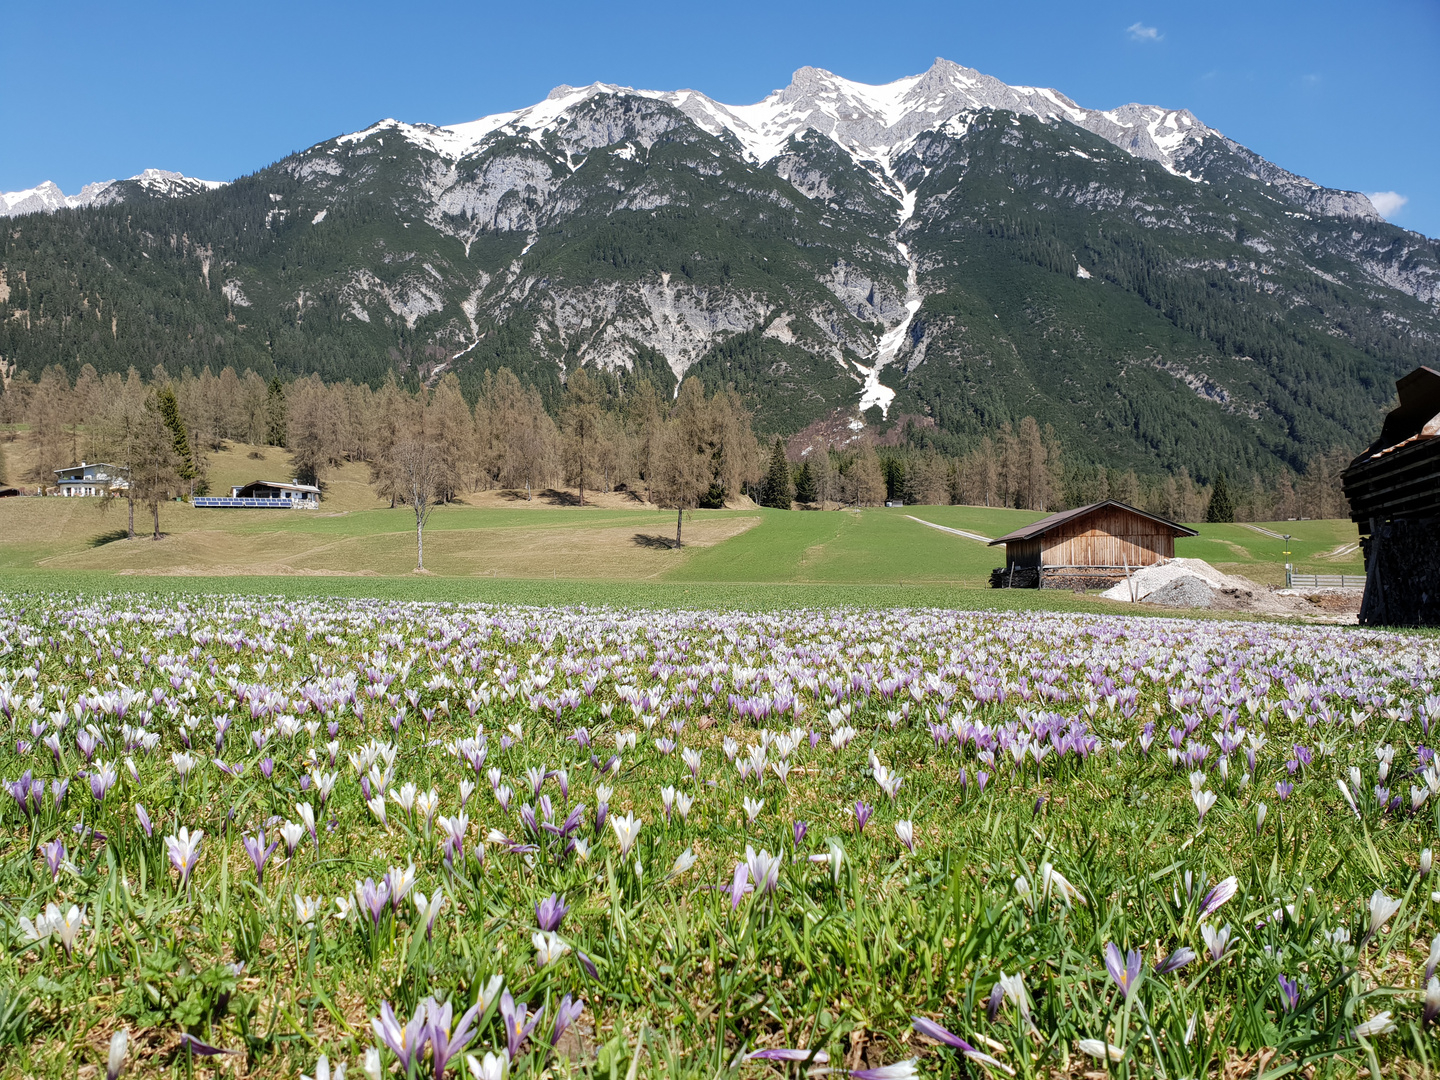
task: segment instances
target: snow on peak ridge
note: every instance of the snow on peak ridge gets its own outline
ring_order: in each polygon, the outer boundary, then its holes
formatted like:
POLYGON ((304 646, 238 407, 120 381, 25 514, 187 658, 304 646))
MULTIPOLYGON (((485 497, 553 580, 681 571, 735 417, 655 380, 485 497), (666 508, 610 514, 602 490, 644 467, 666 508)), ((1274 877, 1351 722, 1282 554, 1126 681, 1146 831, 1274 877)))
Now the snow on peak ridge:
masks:
POLYGON ((817 67, 800 67, 787 86, 750 105, 726 105, 694 90, 652 91, 596 82, 586 87, 556 86, 542 103, 448 127, 407 124, 390 119, 339 139, 342 144, 360 140, 380 130, 394 130, 443 157, 457 159, 475 151, 495 132, 536 137, 555 126, 571 109, 599 95, 630 95, 663 101, 679 109, 711 134, 731 133, 756 162, 763 163, 780 154, 791 137, 809 129, 828 136, 856 157, 889 163, 921 132, 937 128, 955 116, 982 108, 1002 109, 1043 119, 1064 119, 1098 135, 1135 156, 1157 161, 1173 171, 1184 150, 1213 131, 1188 112, 1132 103, 1109 110, 1086 109, 1054 89, 1011 85, 939 57, 926 72, 880 85, 862 84, 817 67))
POLYGON ((179 197, 224 186, 224 182, 201 180, 168 170, 147 169, 123 181, 110 180, 86 184, 76 195, 65 195, 58 185, 48 180, 30 189, 0 193, 0 217, 9 217, 32 213, 110 204, 124 200, 126 184, 138 187, 153 197, 179 197))

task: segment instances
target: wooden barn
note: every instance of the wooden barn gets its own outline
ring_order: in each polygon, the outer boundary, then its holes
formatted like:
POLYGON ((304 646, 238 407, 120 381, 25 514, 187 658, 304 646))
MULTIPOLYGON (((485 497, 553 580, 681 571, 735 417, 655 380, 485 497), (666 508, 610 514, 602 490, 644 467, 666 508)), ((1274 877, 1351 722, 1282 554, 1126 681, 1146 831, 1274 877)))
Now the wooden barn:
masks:
POLYGON ((1175 537, 1196 535, 1195 531, 1112 499, 1052 515, 991 542, 991 546, 1005 544, 1006 566, 992 572, 992 587, 1105 588, 1122 581, 1129 571, 1173 558, 1175 537))
POLYGON ((1359 622, 1372 625, 1440 625, 1440 372, 1422 366, 1397 381, 1399 405, 1386 416, 1379 438, 1351 462, 1342 475, 1342 485, 1360 532, 1366 567, 1366 583, 1359 622))

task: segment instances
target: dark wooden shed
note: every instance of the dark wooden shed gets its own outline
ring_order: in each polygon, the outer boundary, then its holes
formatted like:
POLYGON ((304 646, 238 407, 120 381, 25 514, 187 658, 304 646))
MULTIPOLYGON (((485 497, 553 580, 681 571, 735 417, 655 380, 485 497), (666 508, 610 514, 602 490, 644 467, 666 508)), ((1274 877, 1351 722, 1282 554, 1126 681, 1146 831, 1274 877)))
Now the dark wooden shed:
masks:
POLYGON ((1088 588, 1109 587, 1125 577, 1128 571, 1173 558, 1175 537, 1196 535, 1195 531, 1114 500, 1109 500, 1054 514, 990 542, 991 546, 1005 544, 1006 566, 992 573, 992 586, 1088 588))
POLYGON ((1366 583, 1359 622, 1374 625, 1440 625, 1440 372, 1421 366, 1396 382, 1400 404, 1386 416, 1379 438, 1351 462, 1342 475, 1342 484, 1360 533, 1366 568, 1366 583))

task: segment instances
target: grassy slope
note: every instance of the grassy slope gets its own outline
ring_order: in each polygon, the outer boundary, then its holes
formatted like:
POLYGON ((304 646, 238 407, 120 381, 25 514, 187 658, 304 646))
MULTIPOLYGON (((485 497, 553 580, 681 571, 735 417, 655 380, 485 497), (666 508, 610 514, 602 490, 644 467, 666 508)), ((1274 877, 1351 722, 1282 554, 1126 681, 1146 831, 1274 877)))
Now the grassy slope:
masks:
MULTIPOLYGON (((822 513, 744 509, 694 512, 685 521, 686 548, 678 552, 665 545, 675 526, 671 515, 615 495, 599 495, 595 506, 577 509, 540 498, 530 503, 497 493, 480 493, 434 512, 426 534, 426 569, 452 582, 420 587, 418 594, 366 585, 372 595, 475 595, 454 579, 543 579, 618 583, 667 582, 665 589, 628 592, 603 586, 593 595, 678 597, 703 582, 721 586, 704 594, 717 597, 750 595, 747 586, 836 586, 857 600, 881 587, 923 587, 907 596, 945 596, 945 602, 970 607, 958 591, 982 588, 1003 554, 979 541, 924 527, 912 518, 995 538, 1041 515, 1002 508, 951 506, 822 513)), ((414 561, 414 518, 407 509, 390 509, 372 495, 365 467, 351 464, 332 473, 321 512, 200 510, 178 502, 161 507, 162 541, 147 539, 148 517, 137 511, 137 540, 125 540, 125 504, 103 505, 100 500, 18 499, 0 501, 0 571, 27 571, 28 580, 91 581, 96 574, 178 575, 213 581, 253 576, 267 583, 294 576, 333 577, 354 575, 408 577, 414 561)), ((1283 581, 1283 542, 1245 525, 1198 525, 1200 535, 1177 542, 1177 555, 1204 559, 1224 569, 1275 585, 1283 581)), ((1343 521, 1309 521, 1262 526, 1292 536, 1293 562, 1301 572, 1363 573, 1353 525, 1343 521)), ((282 450, 239 445, 210 457, 211 490, 226 491, 232 484, 289 475, 288 456, 282 450)))

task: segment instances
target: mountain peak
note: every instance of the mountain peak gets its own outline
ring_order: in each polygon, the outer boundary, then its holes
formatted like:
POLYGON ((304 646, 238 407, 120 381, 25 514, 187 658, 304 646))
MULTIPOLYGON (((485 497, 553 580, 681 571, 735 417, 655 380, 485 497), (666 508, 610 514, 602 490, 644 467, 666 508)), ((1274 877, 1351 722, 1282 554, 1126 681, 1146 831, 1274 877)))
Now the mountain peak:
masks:
POLYGON ((133 197, 166 199, 181 197, 224 186, 224 182, 195 179, 174 171, 149 168, 127 179, 95 182, 84 185, 76 195, 65 195, 58 185, 47 180, 32 188, 13 192, 0 193, 0 217, 11 217, 40 212, 47 213, 62 209, 109 205, 133 197))

